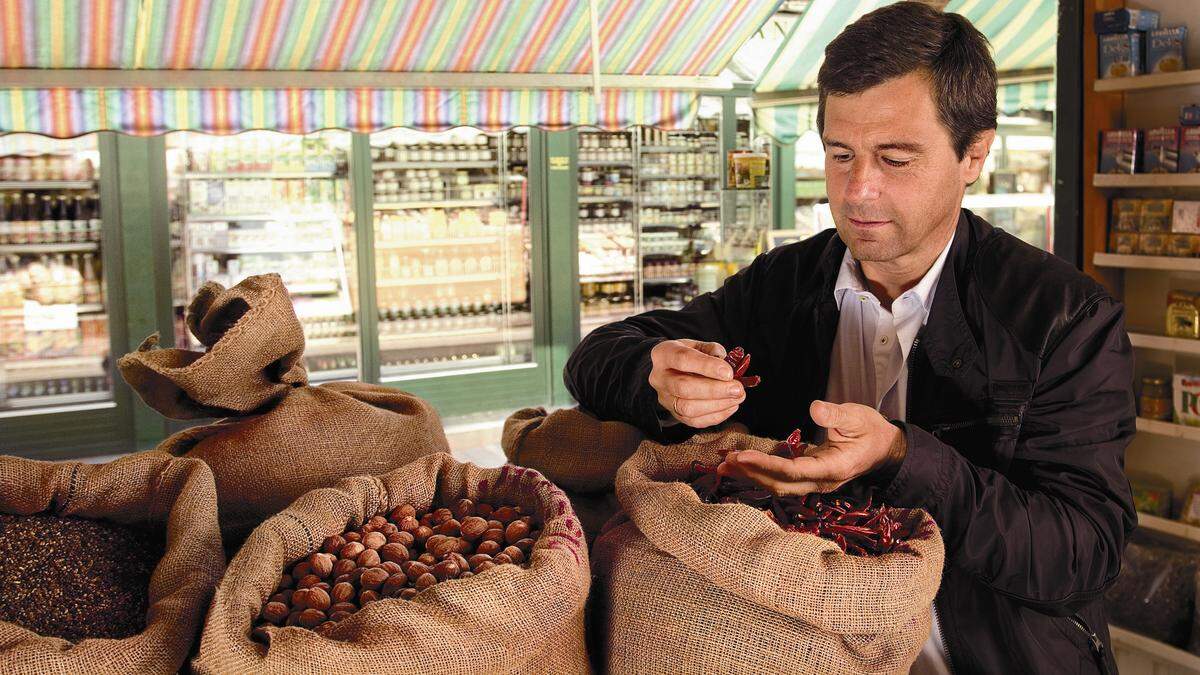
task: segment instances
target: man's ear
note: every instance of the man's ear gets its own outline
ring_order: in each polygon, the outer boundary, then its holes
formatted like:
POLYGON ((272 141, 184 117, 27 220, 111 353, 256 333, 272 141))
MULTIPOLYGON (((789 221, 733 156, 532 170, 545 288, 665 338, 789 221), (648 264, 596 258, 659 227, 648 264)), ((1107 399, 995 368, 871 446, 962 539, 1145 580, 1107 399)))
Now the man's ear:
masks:
POLYGON ((960 163, 962 181, 967 185, 973 184, 979 177, 996 135, 996 131, 992 128, 978 133, 973 141, 968 147, 964 156, 960 163))

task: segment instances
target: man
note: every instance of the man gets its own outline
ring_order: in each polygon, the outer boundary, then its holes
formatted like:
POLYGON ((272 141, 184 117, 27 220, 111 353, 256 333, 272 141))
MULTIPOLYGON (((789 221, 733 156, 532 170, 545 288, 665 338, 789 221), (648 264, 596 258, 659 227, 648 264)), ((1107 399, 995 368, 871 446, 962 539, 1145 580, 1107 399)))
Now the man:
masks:
POLYGON ((604 417, 632 422, 654 437, 673 441, 732 419, 759 435, 782 438, 795 428, 823 442, 805 457, 789 460, 748 451, 729 455, 719 472, 749 478, 779 493, 873 490, 890 505, 925 508, 940 526, 946 547, 946 566, 934 609, 934 628, 913 672, 1114 672, 1102 595, 1117 575, 1125 539, 1136 523, 1122 455, 1134 432, 1131 347, 1123 328, 1123 308, 1098 285, 1066 263, 1001 232, 960 206, 965 187, 977 180, 996 135, 996 73, 985 39, 965 18, 906 1, 872 12, 845 29, 828 47, 820 73, 818 126, 826 149, 826 182, 837 229, 764 254, 714 292, 699 296, 680 311, 652 311, 596 330, 577 348, 566 368, 567 385, 580 404, 604 417), (754 357, 749 373, 763 376, 761 386, 746 391, 722 359, 726 349, 741 345, 754 357))

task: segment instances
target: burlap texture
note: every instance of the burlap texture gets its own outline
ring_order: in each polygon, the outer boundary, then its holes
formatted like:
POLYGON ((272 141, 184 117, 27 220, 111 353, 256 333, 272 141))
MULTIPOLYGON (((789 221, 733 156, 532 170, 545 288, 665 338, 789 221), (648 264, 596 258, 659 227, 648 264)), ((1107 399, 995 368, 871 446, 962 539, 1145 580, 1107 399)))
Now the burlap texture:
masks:
POLYGON ((575 673, 588 671, 583 614, 590 583, 587 552, 579 524, 564 494, 535 471, 510 466, 485 470, 439 454, 425 457, 380 477, 350 477, 334 487, 312 491, 255 529, 232 562, 218 587, 193 667, 200 673, 381 673, 398 671, 420 673, 575 673), (520 505, 544 525, 528 569, 503 565, 470 578, 441 582, 410 600, 386 599, 371 603, 323 635, 297 627, 272 628, 269 648, 250 639, 251 624, 274 589, 285 566, 318 549, 324 538, 406 502, 420 509, 462 498, 520 505))
POLYGON ((705 505, 685 481, 692 461, 719 462, 721 449, 769 449, 774 442, 731 431, 698 435, 689 442, 668 447, 646 440, 618 473, 616 488, 627 522, 614 518, 596 541, 593 553, 597 582, 600 639, 609 672, 826 673, 905 673, 930 633, 930 607, 939 586, 944 554, 940 533, 912 542, 914 553, 867 557, 845 555, 834 543, 811 535, 785 532, 759 510, 742 504, 705 505))
POLYGON ((209 348, 206 354, 179 349, 153 349, 153 337, 118 363, 123 376, 148 405, 168 416, 183 419, 231 414, 229 419, 176 433, 157 448, 170 454, 200 458, 215 472, 222 530, 228 542, 236 544, 258 524, 310 490, 331 485, 348 476, 385 473, 423 455, 450 450, 438 414, 432 406, 412 394, 382 386, 342 381, 309 387, 301 360, 305 338, 279 275, 256 275, 227 290, 212 281, 203 287, 189 307, 188 324, 194 335, 209 348))
POLYGON ((67 461, 54 464, 0 455, 0 512, 24 515, 42 513, 98 519, 165 530, 165 553, 151 576, 146 630, 126 639, 87 639, 74 644, 58 638, 41 637, 13 623, 0 622, 0 673, 47 673, 99 675, 105 673, 173 673, 179 671, 197 638, 206 608, 225 565, 217 519, 214 482, 210 469, 199 460, 176 458, 155 451, 131 455, 100 466, 67 461))
POLYGON ((551 413, 540 407, 518 410, 505 421, 501 444, 506 456, 514 464, 535 469, 567 491, 584 494, 600 493, 612 490, 617 471, 623 462, 631 456, 644 436, 636 427, 617 421, 601 421, 577 408, 557 410, 551 413))

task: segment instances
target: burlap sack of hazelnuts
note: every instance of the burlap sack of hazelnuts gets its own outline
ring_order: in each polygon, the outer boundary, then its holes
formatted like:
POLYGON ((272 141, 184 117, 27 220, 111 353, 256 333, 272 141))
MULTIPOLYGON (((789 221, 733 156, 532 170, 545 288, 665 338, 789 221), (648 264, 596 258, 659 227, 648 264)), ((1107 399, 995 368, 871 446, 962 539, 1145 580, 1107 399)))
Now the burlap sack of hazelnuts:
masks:
POLYGON ((86 639, 74 644, 59 638, 40 636, 13 623, 0 622, 0 673, 48 673, 96 675, 110 673, 175 673, 180 669, 196 641, 213 590, 223 571, 225 561, 217 519, 216 494, 211 470, 200 460, 173 457, 155 451, 131 455, 100 466, 75 462, 42 462, 0 455, 0 512, 19 515, 48 514, 106 520, 163 530, 166 548, 150 579, 146 629, 127 639, 86 639))
POLYGON ((745 504, 703 504, 686 481, 692 460, 717 463, 722 449, 757 449, 769 452, 775 442, 731 431, 697 435, 688 442, 667 447, 647 440, 618 472, 616 491, 625 515, 607 525, 593 547, 598 651, 609 672, 671 673, 688 672, 755 673, 906 673, 930 632, 930 607, 939 586, 944 554, 940 533, 912 542, 913 553, 868 557, 845 555, 835 543, 807 534, 785 532, 762 512, 745 504))
POLYGON ((510 466, 489 470, 455 461, 445 453, 420 459, 383 476, 349 478, 330 488, 312 491, 255 529, 231 563, 216 592, 193 668, 200 673, 254 672, 259 673, 583 673, 589 670, 584 634, 584 608, 591 580, 581 529, 563 493, 536 471, 510 466), (397 598, 376 600, 321 634, 299 627, 270 627, 267 647, 251 639, 252 625, 287 565, 318 550, 326 537, 343 532, 348 525, 358 526, 373 515, 410 502, 419 510, 463 498, 518 505, 543 525, 527 568, 504 564, 470 578, 443 581, 407 601, 397 598))
POLYGON ((156 349, 157 335, 149 337, 138 350, 119 359, 120 373, 147 404, 167 417, 178 419, 228 418, 219 422, 182 431, 165 440, 158 449, 172 454, 202 459, 212 468, 216 479, 222 529, 228 541, 238 542, 259 523, 311 489, 328 486, 347 476, 384 473, 426 454, 449 451, 438 412, 422 399, 397 389, 354 382, 337 382, 309 387, 302 362, 304 336, 287 291, 277 273, 250 277, 228 290, 212 281, 202 287, 187 309, 187 326, 207 350, 156 349))

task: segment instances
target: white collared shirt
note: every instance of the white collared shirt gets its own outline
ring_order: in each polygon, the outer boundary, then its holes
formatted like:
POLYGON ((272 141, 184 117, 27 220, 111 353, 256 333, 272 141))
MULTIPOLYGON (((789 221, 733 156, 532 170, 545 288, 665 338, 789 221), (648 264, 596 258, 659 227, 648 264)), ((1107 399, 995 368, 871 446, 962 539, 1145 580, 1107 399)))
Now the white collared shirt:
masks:
MULTIPOLYGON (((858 262, 846 250, 835 286, 834 293, 840 312, 837 333, 831 356, 831 365, 825 400, 836 403, 859 403, 877 409, 888 419, 905 420, 907 411, 908 356, 919 330, 928 320, 935 292, 953 240, 952 236, 931 267, 917 284, 894 300, 890 311, 882 306, 878 299, 867 287, 858 262)), ((949 675, 949 668, 935 612, 931 633, 910 670, 910 675, 949 675)))

